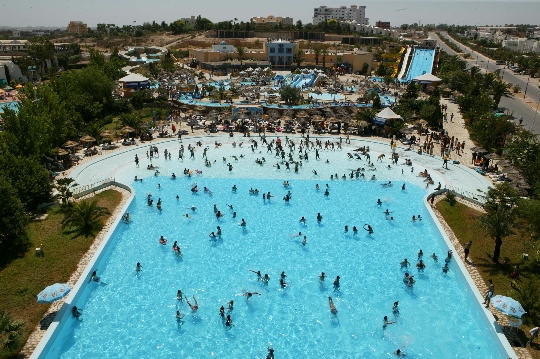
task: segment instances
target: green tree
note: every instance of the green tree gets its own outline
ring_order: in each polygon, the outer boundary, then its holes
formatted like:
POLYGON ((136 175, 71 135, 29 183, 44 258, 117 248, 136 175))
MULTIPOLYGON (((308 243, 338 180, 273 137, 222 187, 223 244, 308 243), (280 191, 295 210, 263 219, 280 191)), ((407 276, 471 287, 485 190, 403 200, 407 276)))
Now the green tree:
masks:
POLYGON ((328 53, 329 52, 325 49, 323 49, 322 52, 322 66, 324 70, 326 67, 326 57, 328 53))
POLYGON ((485 214, 480 218, 480 225, 485 229, 489 236, 495 240, 495 247, 492 259, 493 263, 499 263, 501 248, 503 242, 503 238, 508 236, 513 233, 512 229, 515 224, 516 218, 516 207, 518 196, 516 190, 507 183, 503 183, 489 189, 486 197, 486 201, 484 205, 485 214))
POLYGON ((315 63, 317 66, 319 62, 319 58, 321 54, 322 50, 320 46, 315 46, 313 50, 315 59, 315 63))
POLYGON ((17 192, 10 183, 7 178, 0 176, 0 250, 2 254, 0 257, 0 269, 13 259, 24 254, 29 246, 29 242, 26 230, 26 226, 28 222, 28 218, 23 205, 19 199, 17 192))
POLYGON ((24 322, 17 320, 13 320, 10 314, 0 310, 0 340, 1 346, 9 350, 15 350, 19 346, 19 342, 23 334, 22 329, 24 325, 24 322))
POLYGON ((243 61, 245 58, 245 54, 246 52, 244 47, 240 45, 236 45, 235 48, 236 48, 237 58, 240 62, 241 68, 242 68, 243 61))
POLYGON ((282 100, 283 100, 288 104, 294 104, 298 102, 301 98, 301 92, 300 88, 295 88, 291 86, 287 85, 288 86, 283 86, 280 90, 280 95, 282 100))
POLYGON ((533 185, 540 182, 540 143, 537 136, 528 131, 521 128, 516 128, 516 132, 505 144, 505 151, 507 159, 511 161, 511 163, 521 170, 524 176, 531 185, 533 185))
POLYGON ((206 18, 202 18, 200 14, 196 19, 195 24, 195 29, 198 31, 203 31, 212 29, 213 25, 213 24, 210 20, 206 18))
POLYGON ((45 61, 53 58, 55 51, 54 44, 46 38, 37 36, 33 38, 28 41, 27 46, 27 50, 29 55, 35 62, 40 64, 41 68, 41 72, 43 72, 45 67, 45 61))
POLYGON ((110 214, 107 208, 98 206, 95 200, 91 202, 86 201, 77 203, 70 202, 62 207, 61 210, 64 215, 62 222, 62 228, 77 237, 83 235, 86 237, 93 236, 102 228, 103 224, 102 218, 110 214))
POLYGON ((506 116, 496 116, 490 113, 478 117, 471 125, 471 138, 478 142, 483 147, 486 149, 500 154, 505 146, 505 142, 508 136, 513 134, 516 126, 508 120, 506 116))
POLYGON ((302 30, 303 26, 301 19, 300 21, 299 19, 296 23, 296 27, 298 30, 302 30))
POLYGON ((302 62, 304 61, 305 57, 304 52, 302 49, 298 49, 295 54, 294 59, 295 63, 296 61, 297 68, 300 68, 302 62))
POLYGON ((372 97, 372 108, 375 110, 380 110, 382 109, 382 105, 381 101, 380 96, 379 97, 377 93, 376 95, 372 97))
POLYGON ((419 94, 419 87, 414 82, 410 82, 407 86, 407 88, 404 95, 401 97, 404 99, 410 99, 415 100, 418 98, 419 94))
POLYGON ((491 85, 491 94, 493 98, 493 109, 497 109, 499 104, 502 97, 513 98, 514 96, 512 92, 511 91, 511 85, 501 80, 495 80, 491 85))
POLYGON ((178 35, 186 32, 187 31, 187 27, 184 21, 180 20, 177 20, 171 23, 170 23, 169 27, 173 35, 178 35))
POLYGON ((361 70, 361 74, 364 75, 369 75, 368 73, 369 69, 369 65, 370 64, 364 63, 361 70))

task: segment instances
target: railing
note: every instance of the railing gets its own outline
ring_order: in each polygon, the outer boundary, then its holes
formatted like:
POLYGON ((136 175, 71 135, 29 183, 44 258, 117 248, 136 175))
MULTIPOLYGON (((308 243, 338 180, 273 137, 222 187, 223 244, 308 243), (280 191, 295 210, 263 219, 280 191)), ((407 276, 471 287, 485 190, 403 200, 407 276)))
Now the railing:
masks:
POLYGON ((119 185, 116 182, 114 177, 109 177, 109 178, 87 185, 75 187, 72 189, 74 199, 77 199, 86 195, 107 187, 115 185, 119 185))
POLYGON ((436 191, 427 196, 427 200, 431 199, 431 197, 442 194, 448 192, 452 193, 458 197, 462 198, 479 206, 483 206, 485 203, 485 196, 480 194, 473 193, 453 186, 448 184, 447 187, 436 191))

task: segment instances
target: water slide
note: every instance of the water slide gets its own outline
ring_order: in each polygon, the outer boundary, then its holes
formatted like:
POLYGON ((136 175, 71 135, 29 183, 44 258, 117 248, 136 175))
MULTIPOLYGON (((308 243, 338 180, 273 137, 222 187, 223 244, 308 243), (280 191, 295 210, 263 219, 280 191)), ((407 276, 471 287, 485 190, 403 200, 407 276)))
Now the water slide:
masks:
POLYGON ((408 82, 417 77, 426 73, 431 74, 435 57, 435 49, 425 49, 415 48, 409 69, 405 78, 400 81, 408 82))
POLYGON ((398 80, 401 80, 404 76, 408 66, 411 53, 411 47, 407 47, 407 49, 402 66, 401 70, 398 76, 398 80))

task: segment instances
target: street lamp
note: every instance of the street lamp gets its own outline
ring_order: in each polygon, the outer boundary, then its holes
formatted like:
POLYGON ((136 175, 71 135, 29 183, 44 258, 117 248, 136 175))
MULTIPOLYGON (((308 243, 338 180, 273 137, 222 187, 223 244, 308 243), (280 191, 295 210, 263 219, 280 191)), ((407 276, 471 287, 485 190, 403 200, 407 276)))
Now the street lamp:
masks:
POLYGON ((529 83, 530 77, 529 77, 527 81, 526 88, 524 92, 524 97, 525 99, 526 95, 529 83))

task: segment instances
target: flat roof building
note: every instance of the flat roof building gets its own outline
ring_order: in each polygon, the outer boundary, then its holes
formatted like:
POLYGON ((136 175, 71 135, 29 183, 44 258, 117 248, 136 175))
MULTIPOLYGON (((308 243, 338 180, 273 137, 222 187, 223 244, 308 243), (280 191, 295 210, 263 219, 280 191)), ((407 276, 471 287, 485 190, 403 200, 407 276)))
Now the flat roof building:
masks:
POLYGON ((291 25, 292 27, 293 23, 294 25, 293 18, 289 17, 284 17, 278 16, 270 15, 266 17, 253 17, 251 18, 251 22, 255 24, 262 24, 275 25, 279 24, 286 25, 291 25))
POLYGON ((194 26, 196 23, 196 17, 194 16, 192 16, 188 18, 181 18, 180 20, 184 22, 186 25, 190 25, 194 26))
POLYGON ((88 29, 87 24, 86 24, 81 21, 72 21, 68 24, 67 31, 68 33, 81 34, 87 33, 88 29))
POLYGON ((369 25, 369 19, 365 17, 365 10, 366 6, 361 6, 351 5, 351 7, 342 6, 338 8, 330 8, 326 6, 321 6, 314 9, 313 22, 313 26, 318 24, 332 19, 336 19, 338 21, 353 21, 358 24, 369 25))
POLYGON ((377 21, 375 25, 375 27, 377 27, 385 29, 389 29, 391 28, 390 23, 391 22, 377 21))

